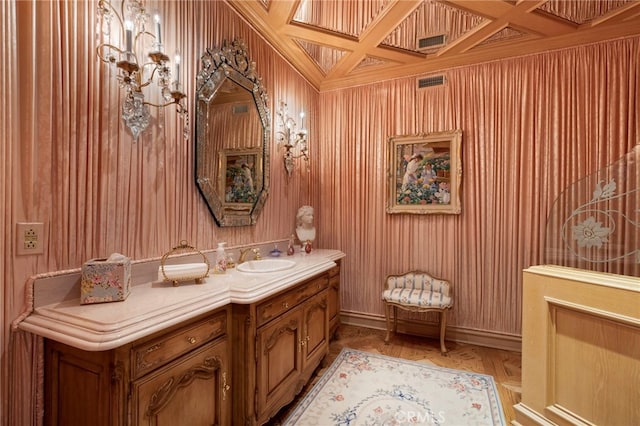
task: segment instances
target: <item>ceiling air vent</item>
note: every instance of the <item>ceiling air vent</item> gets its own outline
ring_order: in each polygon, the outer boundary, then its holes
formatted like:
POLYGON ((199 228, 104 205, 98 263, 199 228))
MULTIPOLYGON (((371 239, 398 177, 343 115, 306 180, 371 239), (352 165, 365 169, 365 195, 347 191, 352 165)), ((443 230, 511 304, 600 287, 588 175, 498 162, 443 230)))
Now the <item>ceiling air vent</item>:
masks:
POLYGON ((446 41, 446 36, 447 35, 443 34, 436 35, 417 39, 417 50, 421 52, 437 50, 440 47, 445 45, 446 41))
POLYGON ((419 89, 432 87, 441 86, 445 84, 446 80, 444 75, 440 75, 436 76, 432 76, 421 78, 417 80, 419 89))
POLYGON ((247 113, 248 111, 248 105, 246 104, 240 104, 238 105, 234 105, 233 108, 233 114, 240 114, 247 113))

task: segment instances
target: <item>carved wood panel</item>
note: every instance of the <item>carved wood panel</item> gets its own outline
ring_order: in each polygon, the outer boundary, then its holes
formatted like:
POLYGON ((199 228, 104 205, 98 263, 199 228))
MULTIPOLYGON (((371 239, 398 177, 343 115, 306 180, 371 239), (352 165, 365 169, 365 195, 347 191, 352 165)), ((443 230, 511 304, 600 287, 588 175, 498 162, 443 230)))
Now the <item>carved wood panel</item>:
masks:
POLYGON ((229 391, 228 354, 227 340, 225 338, 208 344, 197 350, 137 380, 132 383, 132 425, 186 424, 193 425, 205 424, 210 425, 229 424, 230 400, 227 396, 229 391))

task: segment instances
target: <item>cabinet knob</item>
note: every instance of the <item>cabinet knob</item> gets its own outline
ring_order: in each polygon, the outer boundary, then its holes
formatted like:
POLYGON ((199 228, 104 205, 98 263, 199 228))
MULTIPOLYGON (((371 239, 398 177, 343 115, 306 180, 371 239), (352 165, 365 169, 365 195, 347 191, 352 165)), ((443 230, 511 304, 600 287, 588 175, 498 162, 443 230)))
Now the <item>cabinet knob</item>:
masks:
POLYGON ((289 305, 288 302, 283 302, 282 304, 283 308, 288 309, 289 305))
POLYGON ((188 337, 187 340, 190 344, 195 344, 197 340, 195 337, 188 337))

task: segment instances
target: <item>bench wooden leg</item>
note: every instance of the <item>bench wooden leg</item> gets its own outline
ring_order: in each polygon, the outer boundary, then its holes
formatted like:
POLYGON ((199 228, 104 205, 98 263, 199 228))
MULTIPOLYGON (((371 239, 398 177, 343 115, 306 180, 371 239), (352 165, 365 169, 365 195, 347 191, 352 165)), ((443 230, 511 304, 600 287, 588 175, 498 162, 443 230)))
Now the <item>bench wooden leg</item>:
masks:
POLYGON ((446 355, 447 351, 445 344, 445 340, 446 320, 446 310, 443 310, 440 314, 440 339, 441 353, 446 355))
POLYGON ((385 343, 388 343, 390 338, 391 327, 390 320, 390 312, 391 306, 387 303, 385 301, 385 309, 386 325, 387 331, 385 339, 385 343))
POLYGON ((394 306, 392 307, 393 311, 393 333, 396 334, 397 334, 397 315, 398 317, 397 311, 398 307, 396 306, 394 306))

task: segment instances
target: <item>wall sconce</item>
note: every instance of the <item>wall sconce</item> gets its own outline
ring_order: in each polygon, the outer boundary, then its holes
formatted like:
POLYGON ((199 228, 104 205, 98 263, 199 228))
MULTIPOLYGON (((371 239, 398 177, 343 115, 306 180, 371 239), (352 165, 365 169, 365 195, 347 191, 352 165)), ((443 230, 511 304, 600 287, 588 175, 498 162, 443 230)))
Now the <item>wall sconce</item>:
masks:
POLYGON ((288 176, 291 176, 295 166, 293 161, 298 158, 303 158, 307 163, 308 169, 308 160, 307 131, 304 127, 304 112, 300 112, 301 125, 298 131, 297 125, 293 118, 288 115, 287 104, 281 100, 277 112, 280 122, 281 131, 276 132, 277 141, 282 143, 286 150, 284 154, 284 163, 288 176), (295 156, 292 150, 299 145, 299 154, 295 156))
POLYGON ((100 43, 97 48, 97 55, 103 62, 116 65, 118 72, 117 78, 121 88, 125 89, 126 93, 122 109, 122 119, 131 132, 135 140, 148 127, 150 118, 149 106, 161 108, 176 104, 177 113, 183 117, 185 124, 183 132, 184 139, 188 139, 188 114, 186 106, 186 95, 181 91, 180 78, 180 54, 175 55, 175 79, 171 83, 171 72, 169 64, 169 58, 163 51, 160 16, 156 14, 154 18, 154 35, 145 28, 150 17, 141 1, 133 0, 122 0, 119 11, 107 0, 99 0, 97 13, 102 34, 108 41, 100 43), (155 79, 160 91, 161 102, 155 104, 144 97, 143 89, 151 86, 155 79), (120 41, 124 40, 124 46, 110 43, 111 23, 114 19, 118 22, 121 33, 120 41), (144 55, 145 43, 151 41, 150 53, 144 55), (141 62, 145 57, 149 57, 146 62, 141 62))

